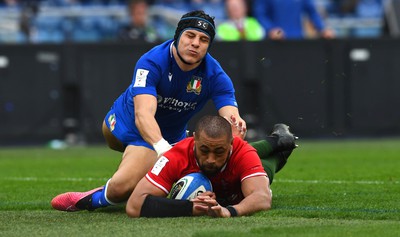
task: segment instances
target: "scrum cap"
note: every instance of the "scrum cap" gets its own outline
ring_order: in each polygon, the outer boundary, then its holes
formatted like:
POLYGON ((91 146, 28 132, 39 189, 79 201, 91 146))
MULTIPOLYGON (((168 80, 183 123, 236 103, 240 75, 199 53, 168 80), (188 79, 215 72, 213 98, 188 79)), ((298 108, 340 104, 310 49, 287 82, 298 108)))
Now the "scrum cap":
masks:
POLYGON ((182 32, 188 29, 194 29, 202 32, 209 36, 210 40, 210 42, 212 42, 215 36, 215 25, 213 17, 211 17, 203 11, 201 10, 196 10, 183 15, 179 22, 175 32, 174 39, 177 45, 182 32))

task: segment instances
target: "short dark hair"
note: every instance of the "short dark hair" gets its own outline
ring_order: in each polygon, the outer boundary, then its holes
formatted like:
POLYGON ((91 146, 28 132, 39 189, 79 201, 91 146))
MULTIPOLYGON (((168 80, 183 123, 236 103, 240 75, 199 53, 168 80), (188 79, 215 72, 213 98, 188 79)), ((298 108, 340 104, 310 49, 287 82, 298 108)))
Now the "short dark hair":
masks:
POLYGON ((232 139, 233 135, 232 134, 231 124, 224 118, 220 116, 217 116, 207 115, 200 118, 195 127, 195 137, 198 137, 201 132, 203 132, 208 136, 212 138, 217 138, 223 136, 227 136, 228 139, 232 139))
POLYGON ((212 17, 205 13, 204 11, 200 10, 196 10, 190 12, 183 15, 178 23, 175 33, 174 38, 175 42, 178 42, 178 40, 183 31, 188 28, 199 30, 206 34, 210 37, 210 42, 212 42, 215 36, 215 28, 214 17, 212 17))

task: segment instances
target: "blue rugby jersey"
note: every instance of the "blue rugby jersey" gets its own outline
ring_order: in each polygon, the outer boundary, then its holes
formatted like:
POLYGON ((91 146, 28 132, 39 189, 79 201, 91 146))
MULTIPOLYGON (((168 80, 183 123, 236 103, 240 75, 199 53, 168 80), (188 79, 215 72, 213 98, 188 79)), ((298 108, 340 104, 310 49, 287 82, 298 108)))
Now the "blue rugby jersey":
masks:
POLYGON ((150 94, 157 97, 158 105, 157 111, 155 117, 160 127, 163 137, 171 143, 175 143, 181 139, 187 128, 187 124, 192 117, 203 108, 210 98, 212 99, 217 110, 228 105, 237 106, 233 84, 231 80, 218 63, 208 52, 199 67, 187 72, 181 71, 172 54, 173 40, 169 40, 155 47, 142 56, 138 61, 135 67, 132 83, 129 87, 115 102, 113 108, 117 115, 119 121, 123 120, 125 127, 136 134, 140 134, 135 126, 133 97, 142 94, 150 94))

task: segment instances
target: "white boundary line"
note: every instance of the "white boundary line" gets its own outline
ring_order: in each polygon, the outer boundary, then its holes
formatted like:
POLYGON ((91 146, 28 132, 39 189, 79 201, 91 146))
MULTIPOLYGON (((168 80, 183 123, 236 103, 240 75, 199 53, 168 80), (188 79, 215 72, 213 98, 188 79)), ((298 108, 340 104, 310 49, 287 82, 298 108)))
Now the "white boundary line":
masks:
POLYGON ((110 178, 90 178, 92 177, 84 178, 73 178, 69 177, 61 178, 53 178, 33 177, 2 177, 0 180, 20 181, 35 182, 41 181, 44 182, 63 182, 67 181, 78 182, 97 181, 106 181, 110 178))
MULTIPOLYGON (((400 181, 391 181, 357 180, 352 181, 340 180, 305 180, 283 179, 274 179, 273 183, 274 182, 279 183, 296 183, 319 184, 356 184, 371 185, 394 184, 400 184, 400 181)), ((37 182, 41 181, 42 182, 76 182, 99 181, 106 181, 110 178, 94 178, 90 177, 86 178, 75 178, 71 177, 59 178, 53 178, 31 177, 0 177, 0 180, 18 181, 37 182)))
POLYGON ((373 185, 392 184, 400 184, 400 181, 383 181, 363 180, 356 180, 352 181, 338 180, 303 180, 283 179, 274 179, 273 183, 274 182, 281 183, 299 183, 318 184, 358 184, 373 185))

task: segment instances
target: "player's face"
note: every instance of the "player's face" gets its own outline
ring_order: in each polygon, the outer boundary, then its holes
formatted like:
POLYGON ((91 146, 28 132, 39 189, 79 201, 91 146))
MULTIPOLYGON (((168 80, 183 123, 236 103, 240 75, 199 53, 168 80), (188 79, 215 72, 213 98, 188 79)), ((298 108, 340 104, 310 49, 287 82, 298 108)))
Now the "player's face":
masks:
POLYGON ((205 133, 201 132, 195 141, 195 155, 198 163, 202 172, 208 176, 212 176, 218 173, 223 167, 229 158, 232 147, 232 138, 228 138, 226 135, 220 138, 212 138, 205 135, 205 133))
POLYGON ((210 39, 205 33, 195 30, 185 30, 179 39, 178 49, 180 54, 185 61, 191 64, 195 64, 200 63, 206 54, 210 43, 210 39))

